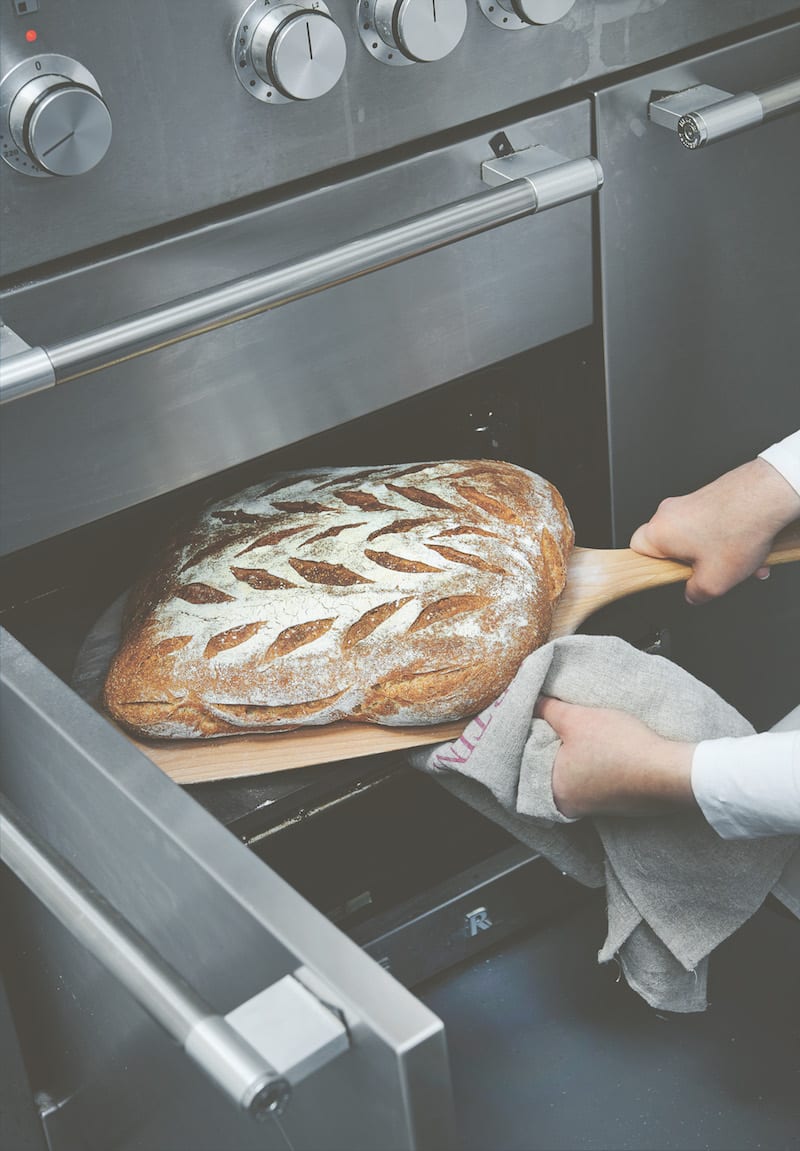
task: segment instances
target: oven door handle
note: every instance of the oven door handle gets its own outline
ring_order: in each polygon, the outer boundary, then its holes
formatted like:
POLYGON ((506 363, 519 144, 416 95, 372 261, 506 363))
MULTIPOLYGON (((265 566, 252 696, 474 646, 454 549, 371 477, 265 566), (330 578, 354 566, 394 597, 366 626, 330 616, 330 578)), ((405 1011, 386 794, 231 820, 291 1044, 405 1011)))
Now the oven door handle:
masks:
POLYGON ((300 967, 223 1016, 217 1014, 132 925, 79 872, 24 822, 6 798, 0 793, 0 859, 85 948, 132 994, 138 1003, 154 1018, 234 1104, 258 1120, 282 1111, 290 1098, 292 1086, 349 1048, 348 1028, 342 1018, 309 988, 316 986, 324 995, 324 988, 311 972, 300 967))
POLYGON ((535 171, 457 202, 427 212, 296 261, 288 262, 193 294, 84 334, 49 345, 16 351, 1 362, 0 403, 76 379, 139 356, 256 315, 530 215, 596 192, 603 183, 603 172, 596 158, 587 156, 535 171))
POLYGON ((709 85, 698 85, 651 101, 648 106, 649 120, 676 132, 681 143, 690 150, 695 150, 750 128, 800 109, 800 76, 793 76, 757 92, 746 91, 736 95, 709 85))

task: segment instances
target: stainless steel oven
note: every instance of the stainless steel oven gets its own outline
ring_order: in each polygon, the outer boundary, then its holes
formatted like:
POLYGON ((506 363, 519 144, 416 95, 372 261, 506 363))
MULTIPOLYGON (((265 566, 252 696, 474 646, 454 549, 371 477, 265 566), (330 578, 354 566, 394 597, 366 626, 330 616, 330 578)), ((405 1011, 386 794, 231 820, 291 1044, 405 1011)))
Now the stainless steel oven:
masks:
MULTIPOLYGON (((413 1148, 471 1145, 460 1069, 454 1109, 445 1031, 430 980, 467 970, 507 940, 545 938, 596 912, 593 897, 392 754, 179 788, 78 695, 71 677, 83 637, 150 559, 178 513, 282 466, 492 455, 534 468, 561 488, 584 546, 619 544, 664 494, 698 483, 800 423, 796 219, 798 116, 696 148, 682 145, 677 121, 696 112, 702 131, 729 133, 702 111, 745 89, 770 121, 797 103, 798 9, 785 2, 654 0, 355 0, 140 4, 14 0, 3 7, 0 118, 3 215, 0 417, 3 731, 4 966, 7 994, 36 1111, 30 1136, 58 1151, 211 1148, 413 1148)), ((640 599, 590 621, 646 647, 655 643, 712 683, 763 727, 788 707, 792 678, 780 639, 798 620, 797 577, 788 571, 696 623, 672 593, 640 599), (731 650, 758 647, 758 682, 735 671, 731 650)), ((566 1115, 560 1128, 524 1145, 569 1147, 577 1136, 566 1115)), ((650 1145, 632 1120, 633 1145, 650 1145)))

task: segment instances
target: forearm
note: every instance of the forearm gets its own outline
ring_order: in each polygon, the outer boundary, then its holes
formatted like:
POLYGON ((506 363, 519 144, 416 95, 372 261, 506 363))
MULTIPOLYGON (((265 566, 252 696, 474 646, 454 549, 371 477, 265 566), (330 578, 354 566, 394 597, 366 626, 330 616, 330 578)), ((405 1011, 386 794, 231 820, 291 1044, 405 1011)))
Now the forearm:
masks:
POLYGON ((627 754, 621 754, 617 763, 587 779, 579 779, 568 769, 559 773, 557 761, 553 776, 553 792, 559 811, 571 818, 587 815, 619 815, 638 816, 658 814, 696 806, 691 780, 694 744, 670 740, 653 735, 653 739, 644 739, 640 744, 631 746, 627 754))
POLYGON ((538 702, 535 714, 550 723, 562 741, 551 774, 556 807, 569 819, 600 814, 634 816, 662 814, 698 806, 714 830, 723 838, 751 838, 771 835, 800 834, 800 732, 792 731, 703 741, 697 744, 672 740, 658 735, 629 714, 607 709, 580 707, 544 697, 538 702))

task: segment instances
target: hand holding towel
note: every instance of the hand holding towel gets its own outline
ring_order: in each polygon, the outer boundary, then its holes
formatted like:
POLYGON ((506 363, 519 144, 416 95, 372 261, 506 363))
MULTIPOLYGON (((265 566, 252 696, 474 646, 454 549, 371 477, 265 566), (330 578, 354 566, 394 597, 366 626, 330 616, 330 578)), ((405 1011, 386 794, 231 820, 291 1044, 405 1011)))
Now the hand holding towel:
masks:
POLYGON ((552 767, 559 744, 555 731, 532 713, 540 693, 578 704, 620 709, 636 716, 663 737, 685 741, 752 734, 753 728, 735 709, 686 671, 662 657, 645 654, 616 637, 578 635, 557 639, 528 656, 504 695, 471 722, 457 741, 411 753, 412 764, 435 775, 443 784, 537 850, 561 870, 588 886, 607 886, 608 935, 598 957, 602 963, 617 955, 628 983, 652 1006, 681 1013, 705 1009, 708 959, 713 949, 756 912, 800 843, 793 835, 747 841, 721 840, 697 810, 652 817, 599 816, 577 821, 565 819, 554 804, 551 785, 552 767))

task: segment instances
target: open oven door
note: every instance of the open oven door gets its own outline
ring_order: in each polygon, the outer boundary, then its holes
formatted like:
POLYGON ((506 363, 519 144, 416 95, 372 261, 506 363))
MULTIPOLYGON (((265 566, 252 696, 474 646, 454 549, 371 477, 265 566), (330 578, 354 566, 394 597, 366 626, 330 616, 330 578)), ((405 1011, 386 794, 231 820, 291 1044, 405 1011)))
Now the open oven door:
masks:
MULTIPOLYGON (((652 515, 661 499, 693 490, 800 428, 800 233, 797 222, 797 191, 800 173, 800 25, 796 21, 777 30, 605 88, 596 94, 597 155, 607 176, 604 195, 598 203, 615 545, 624 547, 634 529, 652 515), (685 135, 690 112, 703 110, 705 141, 685 135)), ((681 591, 649 594, 635 629, 670 631, 673 657, 730 701, 763 731, 798 703, 797 655, 788 642, 800 625, 800 574, 792 564, 763 584, 750 580, 702 611, 685 606, 681 591)))
POLYGON ((452 1110, 444 1029, 438 1018, 291 888, 4 631, 2 638, 2 835, 5 961, 19 1023, 40 1041, 25 1053, 51 1148, 143 1151, 293 1148, 446 1148, 452 1144, 452 1110))
MULTIPOLYGON (((587 329, 593 323, 592 202, 603 176, 591 154, 590 103, 583 99, 507 125, 509 156, 486 131, 279 200, 12 288, 2 295, 3 319, 29 348, 9 355, 2 433, 2 551, 18 569, 19 605, 34 605, 36 643, 8 619, 2 650, 3 855, 18 878, 6 875, 8 906, 0 934, 12 1007, 51 1151, 247 1151, 251 1148, 437 1149, 451 1145, 452 1109, 443 1026, 429 1010, 88 706, 55 674, 81 630, 80 617, 121 592, 152 548, 152 533, 127 532, 128 512, 167 525, 178 503, 204 485, 319 435, 587 329), (115 352, 39 390, 38 367, 60 341, 86 350, 112 333, 115 352), (39 611, 65 584, 76 592, 64 610, 39 611), (56 658, 48 621, 69 633, 56 658), (138 538, 140 555, 110 571, 138 538), (175 319, 191 313, 191 334, 175 319)), ((574 387, 594 393, 581 353, 574 387)), ((534 396, 527 359, 520 369, 526 395, 534 396)), ((400 834, 416 850, 413 814, 400 834)), ((594 425, 586 421, 587 454, 594 459, 594 425)), ((376 448, 369 440, 346 449, 367 455, 376 448)))

